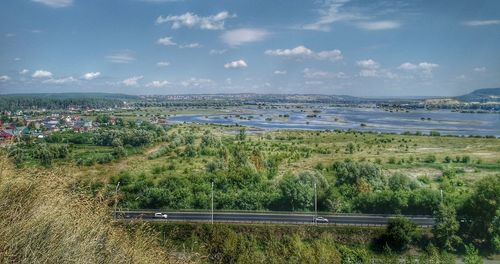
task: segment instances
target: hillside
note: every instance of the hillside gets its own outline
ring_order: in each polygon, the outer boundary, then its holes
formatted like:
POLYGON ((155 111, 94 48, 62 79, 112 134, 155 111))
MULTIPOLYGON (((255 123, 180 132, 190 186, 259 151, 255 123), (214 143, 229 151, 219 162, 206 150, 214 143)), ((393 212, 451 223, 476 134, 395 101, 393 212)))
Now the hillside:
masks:
POLYGON ((161 248, 154 237, 154 233, 145 229, 140 225, 134 230, 127 230, 114 224, 105 200, 91 199, 82 194, 71 191, 70 187, 74 185, 77 173, 73 168, 48 170, 42 169, 16 169, 12 167, 9 160, 4 156, 0 155, 0 263, 187 263, 172 256, 167 249, 161 248))
POLYGON ((486 88, 482 89, 479 89, 472 92, 468 94, 456 97, 455 99, 465 102, 483 102, 481 103, 490 102, 500 102, 500 88, 486 88))

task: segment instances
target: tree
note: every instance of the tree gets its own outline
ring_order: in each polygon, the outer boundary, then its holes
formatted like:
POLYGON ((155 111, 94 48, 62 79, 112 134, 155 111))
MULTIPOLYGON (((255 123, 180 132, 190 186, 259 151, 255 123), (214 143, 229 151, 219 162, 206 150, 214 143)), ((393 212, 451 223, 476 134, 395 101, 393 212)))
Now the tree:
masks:
POLYGON ((496 211, 496 215, 493 221, 492 228, 492 237, 494 250, 497 252, 500 252, 500 209, 496 211))
POLYGON ((313 194, 314 196, 313 186, 300 181, 299 178, 293 175, 285 175, 281 181, 280 180, 279 188, 281 192, 283 203, 287 205, 288 209, 295 210, 302 210, 307 209, 312 207, 313 203, 313 194))
POLYGON ((127 153, 124 147, 122 146, 114 146, 112 150, 112 154, 115 158, 119 158, 123 157, 127 155, 127 153))
POLYGON ((337 185, 347 184, 352 185, 356 184, 360 178, 366 180, 375 190, 384 186, 383 177, 380 167, 375 164, 366 162, 362 163, 352 162, 354 161, 338 162, 338 161, 333 164, 332 169, 337 178, 337 185))
POLYGON ((433 233, 436 241, 439 246, 444 249, 450 251, 454 251, 456 247, 462 240, 456 235, 460 227, 456 217, 456 210, 452 207, 441 204, 436 212, 434 216, 435 220, 435 225, 433 228, 433 233))
POLYGON ((42 165, 47 166, 51 165, 54 157, 53 158, 53 154, 50 150, 47 144, 39 144, 35 151, 35 157, 39 160, 42 165))
POLYGON ((412 222, 408 219, 404 217, 397 217, 389 220, 384 236, 384 240, 389 247, 393 250, 401 251, 406 249, 413 239, 415 235, 416 231, 416 224, 412 222))
POLYGON ((408 191, 416 188, 415 184, 411 178, 403 174, 398 173, 389 177, 388 184, 390 189, 394 191, 400 191, 398 190, 404 191, 408 191))
POLYGON ((276 155, 271 155, 269 156, 268 156, 264 163, 265 168, 267 173, 267 177, 270 179, 277 175, 280 162, 280 158, 276 155))
POLYGON ((351 142, 350 141, 347 145, 347 150, 349 154, 353 154, 355 150, 355 145, 351 142))
POLYGON ((485 177, 477 182, 474 188, 474 191, 461 210, 461 215, 463 215, 467 221, 464 225, 463 232, 464 238, 468 241, 476 241, 488 248, 493 250, 495 246, 495 237, 498 237, 498 233, 495 232, 494 221, 498 216, 498 212, 500 209, 500 174, 485 177))
POLYGON ((107 124, 108 120, 108 116, 103 114, 99 115, 98 116, 97 114, 96 119, 95 121, 100 124, 107 124))
POLYGON ((246 139, 246 130, 245 128, 241 128, 238 135, 238 140, 243 141, 246 139))
POLYGON ((252 162, 256 169, 260 171, 263 167, 263 156, 259 149, 256 148, 254 149, 253 150, 250 158, 252 162))

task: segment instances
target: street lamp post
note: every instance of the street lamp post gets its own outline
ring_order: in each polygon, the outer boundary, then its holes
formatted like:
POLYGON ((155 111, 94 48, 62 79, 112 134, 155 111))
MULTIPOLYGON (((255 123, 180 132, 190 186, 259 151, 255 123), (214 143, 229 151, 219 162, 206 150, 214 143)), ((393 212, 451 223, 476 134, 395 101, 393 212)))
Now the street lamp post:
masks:
POLYGON ((117 202, 118 194, 117 194, 120 184, 120 182, 118 182, 115 189, 115 195, 114 210, 114 217, 116 220, 117 216, 117 202))
POLYGON ((211 223, 213 226, 214 218, 214 182, 212 182, 211 185, 211 223))
POLYGON ((317 212, 317 188, 316 183, 314 183, 315 201, 314 200, 315 206, 315 216, 314 221, 316 224, 317 212))

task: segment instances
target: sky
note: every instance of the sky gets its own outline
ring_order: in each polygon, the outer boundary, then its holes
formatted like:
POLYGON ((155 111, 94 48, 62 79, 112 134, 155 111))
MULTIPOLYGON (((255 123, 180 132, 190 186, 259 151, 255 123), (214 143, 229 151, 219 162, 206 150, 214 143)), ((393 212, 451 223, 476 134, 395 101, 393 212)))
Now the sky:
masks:
POLYGON ((267 0, 238 1, 170 0, 2 0, 0 11, 0 93, 105 92, 136 94, 290 93, 309 94, 331 94, 373 97, 388 96, 451 96, 463 94, 481 88, 500 87, 500 0, 387 1, 329 0, 325 1, 267 0))

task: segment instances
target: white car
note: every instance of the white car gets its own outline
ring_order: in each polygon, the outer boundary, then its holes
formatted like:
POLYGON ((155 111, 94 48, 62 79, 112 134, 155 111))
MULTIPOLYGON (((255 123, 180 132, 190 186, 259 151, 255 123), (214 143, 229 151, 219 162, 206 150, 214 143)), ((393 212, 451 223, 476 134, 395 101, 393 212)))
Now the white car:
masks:
POLYGON ((159 213, 155 213, 154 216, 156 218, 162 218, 167 219, 168 217, 169 216, 165 213, 157 212, 159 213))
POLYGON ((319 222, 323 223, 327 223, 329 222, 328 219, 327 219, 323 217, 317 217, 313 220, 317 223, 319 222))

